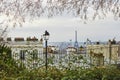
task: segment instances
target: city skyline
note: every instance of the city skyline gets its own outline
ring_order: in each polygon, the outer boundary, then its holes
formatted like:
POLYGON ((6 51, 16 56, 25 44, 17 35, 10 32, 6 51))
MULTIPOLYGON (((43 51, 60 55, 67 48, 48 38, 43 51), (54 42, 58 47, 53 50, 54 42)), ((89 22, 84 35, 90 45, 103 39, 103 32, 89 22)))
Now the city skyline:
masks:
POLYGON ((75 30, 77 30, 78 35, 78 42, 84 42, 88 38, 92 41, 108 41, 108 39, 111 39, 116 38, 117 42, 118 41, 120 40, 120 29, 119 24, 120 26, 120 22, 119 20, 115 20, 110 17, 107 18, 103 20, 85 21, 88 23, 84 24, 84 21, 82 21, 78 18, 74 17, 58 16, 56 17, 48 18, 42 17, 39 19, 35 20, 31 22, 27 22, 21 27, 10 28, 10 30, 8 36, 13 37, 32 37, 37 36, 35 37, 39 38, 43 35, 45 30, 46 30, 50 33, 50 37, 49 41, 52 42, 62 42, 67 41, 65 42, 72 40, 73 43, 75 40, 75 30))

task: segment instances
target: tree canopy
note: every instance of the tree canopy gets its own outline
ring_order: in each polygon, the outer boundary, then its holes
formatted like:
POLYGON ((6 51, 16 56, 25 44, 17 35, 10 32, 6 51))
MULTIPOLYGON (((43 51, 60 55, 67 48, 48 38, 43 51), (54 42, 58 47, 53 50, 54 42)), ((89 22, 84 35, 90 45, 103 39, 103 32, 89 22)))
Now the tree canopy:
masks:
POLYGON ((12 22, 12 26, 20 25, 21 26, 28 18, 33 19, 36 17, 45 16, 49 17, 59 15, 66 13, 69 13, 74 15, 75 16, 80 17, 80 19, 82 19, 89 20, 90 18, 95 19, 96 17, 101 19, 102 18, 106 17, 107 14, 111 13, 115 16, 113 17, 119 19, 120 17, 120 0, 0 0, 0 17, 2 17, 2 21, 0 18, 0 25, 6 24, 4 25, 10 25, 12 22))

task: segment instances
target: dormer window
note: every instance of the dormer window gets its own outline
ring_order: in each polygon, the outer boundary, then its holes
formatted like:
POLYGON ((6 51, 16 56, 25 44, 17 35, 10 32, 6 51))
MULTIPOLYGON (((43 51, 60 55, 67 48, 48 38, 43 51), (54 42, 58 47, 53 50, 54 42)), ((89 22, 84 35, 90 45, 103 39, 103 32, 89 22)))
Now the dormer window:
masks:
POLYGON ((32 37, 29 37, 25 40, 30 41, 37 41, 39 40, 35 37, 31 38, 32 37))
POLYGON ((15 38, 14 41, 24 41, 24 38, 15 38))

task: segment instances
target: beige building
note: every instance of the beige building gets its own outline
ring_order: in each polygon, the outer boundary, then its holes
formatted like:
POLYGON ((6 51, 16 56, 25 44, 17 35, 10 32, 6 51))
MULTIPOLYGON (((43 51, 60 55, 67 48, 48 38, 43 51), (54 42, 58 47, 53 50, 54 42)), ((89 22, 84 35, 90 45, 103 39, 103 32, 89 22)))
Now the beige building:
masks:
POLYGON ((67 55, 68 54, 70 54, 77 53, 77 49, 74 47, 70 47, 66 48, 67 55))
POLYGON ((115 64, 120 63, 120 44, 115 44, 110 43, 106 44, 99 44, 87 45, 87 55, 90 57, 90 61, 92 64, 97 66, 98 65, 111 64, 115 64))
MULTIPOLYGON (((48 46, 47 49, 48 53, 51 54, 58 54, 59 48, 56 46, 48 46)), ((43 51, 45 54, 46 50, 46 46, 43 51)))
POLYGON ((43 57, 43 41, 41 38, 40 40, 36 38, 35 37, 31 38, 30 37, 25 40, 25 39, 21 37, 17 37, 16 39, 15 37, 13 41, 11 38, 7 38, 6 41, 9 43, 7 44, 10 48, 11 47, 12 52, 12 56, 16 61, 18 64, 19 66, 19 64, 23 64, 25 67, 30 68, 30 69, 39 67, 41 63, 39 59, 43 59, 44 55, 43 57))

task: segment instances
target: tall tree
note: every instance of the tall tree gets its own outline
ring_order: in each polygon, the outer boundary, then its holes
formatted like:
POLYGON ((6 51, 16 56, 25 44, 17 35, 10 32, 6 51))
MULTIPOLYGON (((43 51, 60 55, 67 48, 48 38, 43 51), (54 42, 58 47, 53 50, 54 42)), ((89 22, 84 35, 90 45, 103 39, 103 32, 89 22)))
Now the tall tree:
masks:
POLYGON ((49 17, 61 14, 64 14, 65 12, 74 14, 74 15, 86 20, 90 19, 91 16, 93 20, 94 19, 98 16, 100 18, 104 18, 107 14, 111 13, 113 14, 115 18, 120 18, 120 0, 0 0, 0 17, 3 17, 0 23, 2 25, 11 25, 15 27, 16 25, 20 25, 21 26, 23 22, 24 22, 29 18, 33 19, 31 18, 39 17, 44 15, 49 17))

